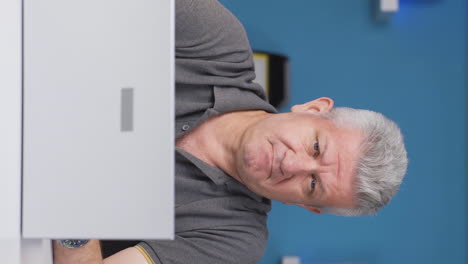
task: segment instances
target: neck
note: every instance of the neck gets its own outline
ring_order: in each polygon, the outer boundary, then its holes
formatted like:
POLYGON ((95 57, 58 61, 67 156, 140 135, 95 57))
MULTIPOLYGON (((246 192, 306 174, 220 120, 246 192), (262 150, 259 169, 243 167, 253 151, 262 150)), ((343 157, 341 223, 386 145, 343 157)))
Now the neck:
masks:
POLYGON ((215 117, 205 122, 194 130, 177 141, 176 146, 190 153, 199 159, 211 165, 219 168, 231 176, 241 181, 237 174, 236 165, 236 154, 242 143, 245 133, 256 123, 271 115, 263 111, 241 111, 228 113, 215 117))

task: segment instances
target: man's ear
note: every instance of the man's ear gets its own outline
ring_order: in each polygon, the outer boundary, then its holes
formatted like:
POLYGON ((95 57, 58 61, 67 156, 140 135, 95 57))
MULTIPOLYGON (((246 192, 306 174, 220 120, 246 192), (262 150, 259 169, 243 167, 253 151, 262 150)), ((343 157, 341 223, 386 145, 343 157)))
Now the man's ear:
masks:
POLYGON ((334 101, 330 98, 326 97, 322 97, 317 99, 316 99, 303 104, 295 105, 291 108, 291 112, 300 112, 319 113, 323 113, 330 112, 332 109, 334 105, 334 101))
POLYGON ((323 211, 320 209, 316 207, 303 205, 298 205, 303 208, 304 208, 313 213, 319 214, 323 214, 323 211))

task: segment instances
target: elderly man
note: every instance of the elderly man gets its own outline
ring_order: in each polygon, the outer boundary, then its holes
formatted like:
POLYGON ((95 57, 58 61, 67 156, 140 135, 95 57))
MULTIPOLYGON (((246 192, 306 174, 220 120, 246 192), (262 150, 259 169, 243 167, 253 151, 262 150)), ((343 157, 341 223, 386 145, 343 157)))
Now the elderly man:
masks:
POLYGON ((267 239, 266 216, 270 208, 270 199, 302 207, 314 213, 326 212, 348 216, 373 214, 388 203, 399 187, 406 170, 407 158, 400 129, 391 121, 376 112, 346 108, 333 108, 333 99, 321 98, 293 107, 289 113, 278 114, 266 101, 262 88, 253 81, 255 77, 251 50, 244 29, 237 19, 216 0, 176 0, 176 231, 176 237, 174 241, 67 241, 54 241, 54 259, 56 264, 69 263, 143 264, 202 263, 257 263, 263 254, 267 239))

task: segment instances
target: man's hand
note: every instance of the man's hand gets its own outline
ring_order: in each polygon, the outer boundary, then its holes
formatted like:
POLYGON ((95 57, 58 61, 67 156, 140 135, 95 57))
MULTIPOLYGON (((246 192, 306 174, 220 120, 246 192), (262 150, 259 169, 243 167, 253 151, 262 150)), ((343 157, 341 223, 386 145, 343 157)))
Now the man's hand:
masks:
POLYGON ((101 249, 99 240, 90 240, 88 243, 81 247, 77 248, 66 248, 62 246, 56 241, 53 242, 54 254, 54 264, 148 264, 148 262, 142 253, 137 249, 133 247, 123 250, 109 257, 104 260, 102 258, 101 249))
POLYGON ((67 248, 60 245, 58 241, 53 241, 54 260, 54 264, 103 264, 100 244, 99 240, 90 240, 89 242, 81 247, 77 248, 67 248))

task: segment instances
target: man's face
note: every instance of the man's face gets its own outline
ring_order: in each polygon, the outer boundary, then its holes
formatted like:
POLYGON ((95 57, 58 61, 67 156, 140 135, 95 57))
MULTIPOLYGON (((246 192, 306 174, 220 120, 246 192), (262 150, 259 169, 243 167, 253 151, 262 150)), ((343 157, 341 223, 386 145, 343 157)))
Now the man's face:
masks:
POLYGON ((268 198, 290 204, 295 204, 317 213, 322 213, 317 207, 329 207, 348 208, 353 207, 353 186, 356 163, 359 156, 359 149, 363 134, 357 130, 337 127, 330 121, 309 112, 326 112, 321 107, 304 110, 303 105, 294 108, 292 113, 276 114, 259 122, 249 129, 242 140, 241 148, 236 155, 237 171, 240 178, 247 187, 253 191, 268 198))

